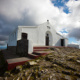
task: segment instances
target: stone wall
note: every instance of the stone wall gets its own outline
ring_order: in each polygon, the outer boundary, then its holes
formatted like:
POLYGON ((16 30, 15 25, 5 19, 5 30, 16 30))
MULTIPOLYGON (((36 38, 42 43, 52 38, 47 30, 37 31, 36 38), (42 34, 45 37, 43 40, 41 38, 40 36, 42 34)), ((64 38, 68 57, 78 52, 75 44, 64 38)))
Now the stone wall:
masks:
POLYGON ((7 69, 8 65, 3 55, 3 53, 4 52, 0 51, 0 76, 4 74, 4 73, 7 69))
POLYGON ((16 48, 18 47, 14 46, 7 46, 7 51, 9 51, 15 54, 16 54, 16 48))
POLYGON ((26 57, 28 54, 28 40, 24 39, 20 39, 22 40, 18 40, 17 43, 17 49, 16 47, 17 51, 16 53, 18 53, 16 54, 22 57, 26 57))

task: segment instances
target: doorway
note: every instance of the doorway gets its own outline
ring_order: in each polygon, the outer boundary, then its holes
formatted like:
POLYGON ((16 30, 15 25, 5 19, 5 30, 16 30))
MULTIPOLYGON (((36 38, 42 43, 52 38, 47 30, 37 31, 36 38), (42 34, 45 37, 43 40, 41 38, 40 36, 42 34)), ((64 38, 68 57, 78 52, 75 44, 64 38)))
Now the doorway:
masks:
POLYGON ((52 38, 52 35, 50 31, 47 31, 45 37, 45 45, 48 46, 52 46, 52 40, 53 42, 52 38))
POLYGON ((46 46, 49 46, 49 34, 47 34, 46 37, 46 46))
POLYGON ((64 43, 64 39, 61 39, 61 46, 65 46, 64 43))

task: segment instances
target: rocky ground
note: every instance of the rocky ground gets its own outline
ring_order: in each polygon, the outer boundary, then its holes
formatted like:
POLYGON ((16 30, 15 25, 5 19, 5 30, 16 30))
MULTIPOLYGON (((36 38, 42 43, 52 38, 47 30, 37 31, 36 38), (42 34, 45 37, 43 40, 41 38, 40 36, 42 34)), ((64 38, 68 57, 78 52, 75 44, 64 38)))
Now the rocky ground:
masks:
POLYGON ((7 69, 8 64, 7 63, 3 55, 3 53, 4 52, 0 51, 0 75, 3 75, 4 73, 7 69))
POLYGON ((51 51, 52 49, 53 53, 51 53, 45 56, 40 57, 37 59, 27 62, 23 65, 20 65, 18 66, 14 69, 10 71, 6 71, 2 77, 0 77, 0 80, 80 80, 80 51, 79 49, 71 48, 65 48, 59 47, 61 48, 50 48, 46 50, 50 51, 49 50, 51 51))

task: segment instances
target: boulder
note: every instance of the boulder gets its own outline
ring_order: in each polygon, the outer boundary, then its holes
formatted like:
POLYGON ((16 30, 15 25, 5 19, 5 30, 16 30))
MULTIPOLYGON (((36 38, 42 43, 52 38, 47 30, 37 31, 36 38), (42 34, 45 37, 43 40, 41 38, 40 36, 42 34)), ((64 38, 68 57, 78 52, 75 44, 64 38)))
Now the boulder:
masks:
POLYGON ((75 61, 76 60, 76 56, 68 56, 67 59, 69 61, 75 61))
POLYGON ((52 47, 51 47, 47 49, 54 50, 56 49, 52 47))
POLYGON ((13 68, 15 69, 11 70, 11 72, 9 73, 14 74, 18 74, 20 71, 20 69, 13 68))
POLYGON ((76 62, 80 64, 80 60, 76 60, 76 62))
POLYGON ((26 76, 25 78, 23 75, 22 80, 26 80, 26 76))
POLYGON ((40 62, 40 59, 39 59, 37 60, 36 61, 36 62, 40 62))
POLYGON ((4 77, 6 78, 2 80, 13 80, 13 78, 11 77, 4 77))
POLYGON ((20 70, 21 71, 22 70, 22 66, 20 65, 15 67, 17 68, 16 69, 20 70))
POLYGON ((67 75, 71 75, 71 72, 69 71, 62 71, 62 73, 67 75))
POLYGON ((42 73, 40 72, 38 72, 38 77, 41 77, 42 75, 42 73))
POLYGON ((28 62, 29 67, 30 66, 37 65, 37 62, 33 61, 29 61, 31 62, 28 62))
MULTIPOLYGON (((18 77, 17 80, 22 80, 22 78, 20 77, 18 77)), ((15 80, 15 79, 14 78, 14 80, 15 80)))
POLYGON ((52 61, 53 60, 53 56, 51 55, 49 55, 45 57, 45 60, 48 61, 52 61))
POLYGON ((27 70, 26 72, 25 70, 25 76, 29 75, 28 74, 27 70))
POLYGON ((0 77, 0 80, 4 80, 3 77, 0 77))
POLYGON ((76 73, 75 71, 74 75, 80 78, 80 73, 76 73))
POLYGON ((4 75, 4 77, 10 77, 10 72, 5 72, 4 75))
POLYGON ((70 80, 71 80, 71 77, 67 75, 66 74, 65 79, 70 80))

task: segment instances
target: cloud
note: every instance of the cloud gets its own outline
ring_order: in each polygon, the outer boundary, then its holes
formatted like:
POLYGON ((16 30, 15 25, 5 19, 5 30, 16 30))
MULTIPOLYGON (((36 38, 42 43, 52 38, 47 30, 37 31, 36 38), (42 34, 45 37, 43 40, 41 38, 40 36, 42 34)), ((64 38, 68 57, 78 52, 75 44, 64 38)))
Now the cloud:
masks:
POLYGON ((8 36, 6 36, 0 35, 0 45, 2 45, 3 46, 4 44, 5 46, 8 41, 8 36))
POLYGON ((70 44, 80 45, 80 41, 73 42, 73 40, 70 44))
POLYGON ((70 12, 69 15, 69 22, 68 20, 69 24, 68 26, 67 24, 67 27, 69 31, 69 37, 73 37, 77 39, 80 39, 80 35, 79 37, 80 31, 80 10, 79 12, 80 8, 80 1, 79 0, 75 1, 76 0, 71 0, 67 3, 66 4, 68 7, 70 12))
POLYGON ((6 41, 8 38, 8 36, 4 36, 0 35, 0 41, 6 41))
MULTIPOLYGON (((31 25, 29 26, 33 25, 31 26, 36 25, 38 25, 44 22, 48 19, 49 19, 51 23, 57 31, 58 32, 62 30, 63 29, 67 29, 69 33, 70 38, 71 37, 75 37, 76 38, 78 37, 80 39, 79 37, 72 33, 75 33, 72 31, 71 33, 71 30, 74 30, 74 28, 77 30, 77 28, 80 28, 80 11, 79 13, 80 5, 80 1, 70 0, 67 2, 66 2, 63 0, 62 0, 69 9, 69 12, 71 12, 67 14, 63 11, 64 9, 64 7, 61 7, 59 8, 53 5, 55 4, 51 2, 53 0, 0 0, 0 34, 5 36, 10 34, 15 28, 16 27, 19 25, 27 25, 25 26, 31 25)), ((78 35, 79 31, 77 31, 77 33, 78 35)))
MULTIPOLYGON (((53 3, 49 0, 6 0, 8 1, 4 0, 1 0, 0 3, 0 22, 3 22, 1 23, 0 24, 1 26, 2 24, 2 28, 3 27, 1 31, 2 31, 2 33, 6 34, 5 31, 7 27, 8 29, 8 34, 16 27, 19 25, 35 25, 40 24, 44 22, 48 19, 50 19, 55 25, 55 19, 57 20, 61 13, 60 14, 61 10, 60 12, 59 8, 55 7, 53 3)), ((62 14, 66 14, 64 13, 62 12, 62 14)))
POLYGON ((0 41, 0 47, 2 44, 2 46, 6 44, 6 41, 0 41))
POLYGON ((79 44, 77 42, 73 42, 73 41, 69 44, 79 44))
POLYGON ((73 28, 69 33, 69 37, 75 37, 78 41, 80 38, 80 28, 73 28))
MULTIPOLYGON (((66 34, 69 36, 67 37, 73 37, 79 40, 80 40, 80 34, 79 36, 80 32, 80 10, 79 12, 80 8, 80 1, 79 0, 75 1, 77 0, 70 0, 64 4, 68 7, 69 11, 69 13, 61 16, 64 16, 64 18, 61 18, 64 20, 59 20, 58 24, 55 24, 59 27, 57 27, 58 29, 56 30, 61 31, 64 29, 67 29, 68 33, 62 33, 63 35, 66 34), (60 24, 60 22, 61 22, 61 23, 60 24)), ((65 6, 63 9, 64 11, 65 6)), ((60 18, 61 19, 59 16, 58 20, 60 18)))

